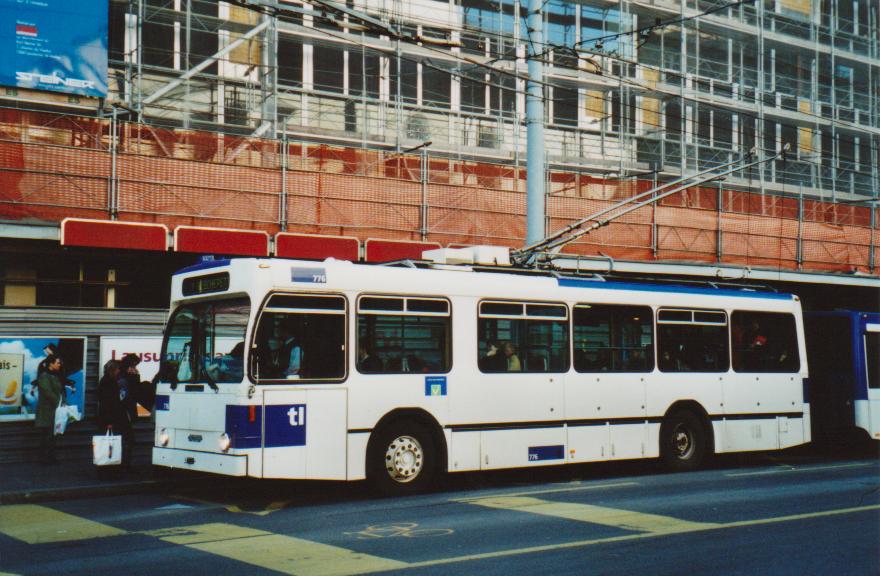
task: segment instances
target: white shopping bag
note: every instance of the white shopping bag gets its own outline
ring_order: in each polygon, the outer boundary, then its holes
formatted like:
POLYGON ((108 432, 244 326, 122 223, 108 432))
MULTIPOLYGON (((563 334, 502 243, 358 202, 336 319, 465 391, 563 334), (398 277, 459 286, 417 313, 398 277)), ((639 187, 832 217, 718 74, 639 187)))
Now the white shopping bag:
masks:
POLYGON ((72 422, 81 420, 82 417, 77 406, 60 404, 56 409, 54 420, 54 435, 62 435, 65 433, 67 425, 72 422))
POLYGON ((93 436, 93 458, 94 464, 98 466, 119 465, 122 461, 122 439, 121 435, 112 435, 109 429, 105 435, 97 435, 93 436))
POLYGON ((62 435, 65 433, 68 422, 68 415, 67 406, 59 402, 54 415, 54 435, 62 435))

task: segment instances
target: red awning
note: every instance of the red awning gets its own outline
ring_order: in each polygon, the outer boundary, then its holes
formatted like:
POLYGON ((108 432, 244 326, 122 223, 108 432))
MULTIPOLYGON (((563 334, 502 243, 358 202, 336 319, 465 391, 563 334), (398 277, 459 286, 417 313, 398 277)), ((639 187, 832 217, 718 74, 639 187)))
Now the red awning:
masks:
POLYGON ((360 254, 360 242, 356 237, 287 233, 278 233, 275 237, 275 256, 283 258, 292 258, 322 260, 331 257, 339 260, 358 261, 360 254))
POLYGON ((368 239, 365 243, 365 259, 369 262, 386 262, 407 259, 422 259, 422 251, 431 250, 441 248, 440 243, 432 242, 402 241, 375 239, 368 239))
POLYGON ((168 230, 165 225, 159 224, 67 218, 61 222, 61 245, 120 249, 166 251, 168 244, 168 230))
POLYGON ((209 254, 266 257, 269 253, 269 236, 265 231, 241 230, 186 226, 178 226, 174 231, 174 250, 180 252, 189 252, 209 254))

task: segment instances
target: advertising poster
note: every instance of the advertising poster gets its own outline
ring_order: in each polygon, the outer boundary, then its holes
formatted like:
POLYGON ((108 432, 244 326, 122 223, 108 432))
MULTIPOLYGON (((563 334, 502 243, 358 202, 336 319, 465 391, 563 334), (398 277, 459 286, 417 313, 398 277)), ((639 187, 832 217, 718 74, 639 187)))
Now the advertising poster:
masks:
POLYGON ((13 410, 20 410, 22 403, 22 394, 24 367, 24 355, 20 354, 0 353, 0 408, 7 408, 13 410))
MULTIPOLYGON (((99 373, 103 374, 103 368, 107 361, 114 359, 120 360, 129 353, 137 355, 141 361, 137 367, 141 381, 151 381, 158 372, 160 364, 160 355, 162 343, 162 337, 145 338, 131 337, 101 337, 99 373)), ((139 403, 137 407, 139 416, 150 416, 150 411, 139 403)))
POLYGON ((99 372, 103 373, 103 366, 111 359, 120 360, 127 354, 132 353, 138 356, 141 360, 137 368, 143 381, 151 381, 159 370, 162 337, 145 338, 131 337, 102 337, 100 347, 100 364, 99 372))
POLYGON ((66 404, 78 406, 80 413, 84 413, 85 368, 86 338, 52 337, 22 337, 0 336, 0 421, 11 420, 34 419, 38 394, 36 383, 40 365, 48 355, 54 353, 62 358, 63 368, 61 376, 66 384, 66 404))
POLYGON ((107 93, 108 39, 108 1, 101 0, 0 0, 0 85, 41 90, 47 90, 93 97, 105 97, 107 93))

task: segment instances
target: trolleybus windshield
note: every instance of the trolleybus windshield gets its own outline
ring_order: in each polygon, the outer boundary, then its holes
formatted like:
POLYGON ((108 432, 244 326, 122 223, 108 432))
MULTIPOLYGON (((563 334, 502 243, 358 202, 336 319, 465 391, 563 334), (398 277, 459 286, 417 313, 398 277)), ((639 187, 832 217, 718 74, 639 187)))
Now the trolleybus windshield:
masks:
POLYGON ((168 324, 162 351, 162 379, 173 384, 195 382, 224 383, 241 383, 244 372, 244 362, 245 336, 251 305, 246 297, 224 300, 183 304, 175 310, 168 324))

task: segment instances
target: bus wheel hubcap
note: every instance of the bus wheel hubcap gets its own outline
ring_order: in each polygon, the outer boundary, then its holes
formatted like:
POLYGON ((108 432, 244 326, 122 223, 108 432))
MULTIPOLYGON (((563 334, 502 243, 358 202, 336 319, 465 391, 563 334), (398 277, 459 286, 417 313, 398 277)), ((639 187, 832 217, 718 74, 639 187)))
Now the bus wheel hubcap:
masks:
POLYGON ((390 477, 397 482, 404 483, 414 480, 419 474, 422 468, 424 457, 422 446, 416 438, 409 436, 399 436, 389 444, 385 457, 385 466, 390 477))
POLYGON ((674 429, 672 437, 673 448, 677 457, 681 459, 687 459, 693 454, 694 448, 693 438, 691 432, 687 426, 683 424, 680 424, 674 429))

